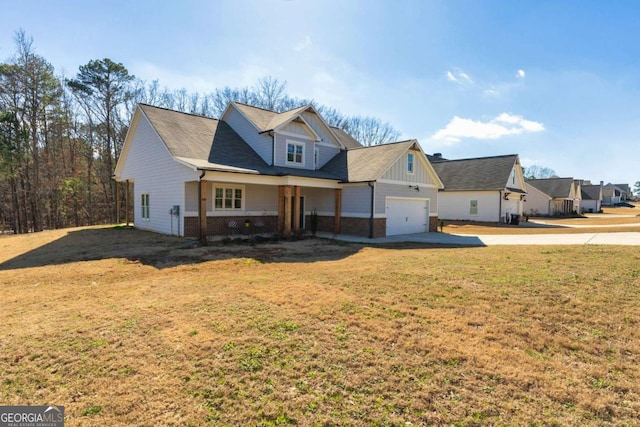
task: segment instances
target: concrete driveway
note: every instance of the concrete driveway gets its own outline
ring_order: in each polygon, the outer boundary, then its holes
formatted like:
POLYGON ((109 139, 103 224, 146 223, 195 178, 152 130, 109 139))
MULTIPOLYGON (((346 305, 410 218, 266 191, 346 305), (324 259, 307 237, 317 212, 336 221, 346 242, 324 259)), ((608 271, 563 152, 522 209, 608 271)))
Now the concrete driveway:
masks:
POLYGON ((318 232, 318 237, 331 238, 343 241, 363 243, 397 243, 406 242, 429 243, 470 246, 514 245, 627 245, 640 246, 640 232, 591 233, 567 234, 538 234, 516 235, 466 235, 442 233, 437 232, 401 235, 370 239, 365 237, 338 235, 318 232))

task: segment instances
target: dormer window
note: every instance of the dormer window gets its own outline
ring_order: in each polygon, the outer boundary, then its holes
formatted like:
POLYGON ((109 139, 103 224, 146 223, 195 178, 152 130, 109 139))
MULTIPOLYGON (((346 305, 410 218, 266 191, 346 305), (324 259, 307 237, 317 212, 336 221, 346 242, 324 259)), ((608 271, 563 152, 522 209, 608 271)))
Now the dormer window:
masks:
POLYGON ((414 173, 414 156, 412 153, 408 153, 407 156, 407 173, 412 174, 414 173))
POLYGON ((300 166, 304 166, 304 144, 295 142, 287 141, 287 163, 290 164, 300 166))

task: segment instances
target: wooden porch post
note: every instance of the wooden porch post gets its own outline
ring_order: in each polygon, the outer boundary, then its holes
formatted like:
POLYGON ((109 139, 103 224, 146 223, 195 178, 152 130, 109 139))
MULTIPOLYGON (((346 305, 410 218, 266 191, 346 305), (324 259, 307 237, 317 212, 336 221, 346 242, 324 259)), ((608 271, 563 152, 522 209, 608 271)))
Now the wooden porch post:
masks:
POLYGON ((207 225, 206 208, 207 204, 206 183, 199 179, 198 184, 198 191, 199 195, 198 202, 198 215, 199 225, 198 240, 201 245, 206 246, 208 242, 207 239, 207 225))
POLYGON ((300 195, 301 189, 300 191, 300 186, 293 186, 294 193, 293 216, 293 232, 297 234, 300 230, 300 214, 301 204, 300 195))
POLYGON ((341 197, 342 189, 335 189, 335 201, 334 224, 334 234, 340 234, 341 230, 341 197))
POLYGON ((292 190, 292 186, 288 185, 284 187, 284 220, 283 235, 288 236, 291 234, 291 222, 292 206, 291 202, 292 190))

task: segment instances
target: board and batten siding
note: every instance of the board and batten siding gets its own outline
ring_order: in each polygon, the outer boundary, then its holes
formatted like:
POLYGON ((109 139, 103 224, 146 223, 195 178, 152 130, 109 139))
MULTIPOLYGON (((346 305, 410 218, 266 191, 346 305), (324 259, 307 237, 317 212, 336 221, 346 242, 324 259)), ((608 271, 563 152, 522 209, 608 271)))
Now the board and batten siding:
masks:
POLYGON ((305 169, 314 169, 314 142, 310 140, 291 136, 278 134, 276 132, 275 139, 275 150, 276 156, 274 164, 277 166, 291 167, 305 169), (289 141, 304 145, 304 164, 302 166, 286 162, 287 158, 287 142, 289 141))
POLYGON ((386 197, 406 198, 427 199, 429 200, 430 217, 431 216, 439 215, 437 203, 439 195, 437 188, 425 187, 419 187, 419 191, 404 184, 395 184, 379 182, 375 184, 376 188, 375 193, 375 215, 377 216, 386 214, 386 197))
POLYGON ((438 215, 440 219, 451 220, 465 220, 487 222, 498 222, 500 219, 500 192, 496 190, 494 191, 446 191, 438 193, 438 215), (471 214, 471 200, 477 200, 477 214, 471 214))
POLYGON ((415 150, 411 150, 404 154, 394 163, 390 169, 386 171, 382 178, 384 180, 408 182, 424 184, 433 184, 433 180, 429 173, 426 161, 420 152, 415 150), (414 173, 407 173, 407 158, 409 153, 414 154, 414 173))
POLYGON ((130 179, 134 181, 133 205, 134 209, 134 223, 137 228, 154 231, 166 234, 177 233, 179 224, 181 235, 184 230, 182 218, 184 214, 184 181, 197 179, 197 172, 178 163, 169 154, 168 150, 146 118, 142 115, 136 127, 134 136, 127 154, 127 160, 120 176, 122 180, 130 179), (141 194, 149 194, 149 203, 150 211, 148 220, 141 217, 141 194), (180 218, 170 215, 168 211, 175 205, 180 205, 180 218))
POLYGON ((260 134, 256 128, 239 112, 234 108, 230 108, 224 118, 224 120, 250 147, 268 164, 272 164, 272 137, 266 134, 260 134))
POLYGON ((330 131, 320 120, 317 115, 308 111, 303 111, 302 116, 303 118, 316 133, 321 139, 323 143, 334 146, 339 149, 341 147, 340 143, 336 139, 330 131))
POLYGON ((303 138, 314 138, 306 125, 303 123, 292 121, 281 128, 278 129, 282 131, 299 135, 303 138))

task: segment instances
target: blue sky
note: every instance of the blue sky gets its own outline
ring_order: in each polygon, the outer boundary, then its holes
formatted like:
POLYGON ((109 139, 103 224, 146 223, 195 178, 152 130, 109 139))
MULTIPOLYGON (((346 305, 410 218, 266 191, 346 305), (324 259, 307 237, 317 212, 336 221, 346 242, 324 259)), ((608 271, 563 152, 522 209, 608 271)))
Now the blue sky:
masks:
POLYGON ((147 80, 159 79, 162 86, 206 93, 218 87, 251 85, 266 74, 287 82, 288 95, 312 99, 348 114, 371 115, 389 122, 402 132, 402 139, 417 138, 427 153, 440 152, 449 159, 518 153, 524 166, 535 164, 552 168, 560 175, 590 180, 632 184, 640 180, 640 172, 634 166, 640 156, 640 25, 640 2, 634 1, 451 0, 441 1, 312 0, 146 1, 24 1, 4 2, 0 24, 0 59, 7 60, 14 51, 13 34, 20 27, 33 37, 36 51, 50 61, 58 72, 71 76, 87 61, 107 57, 126 66, 134 76, 147 80))

